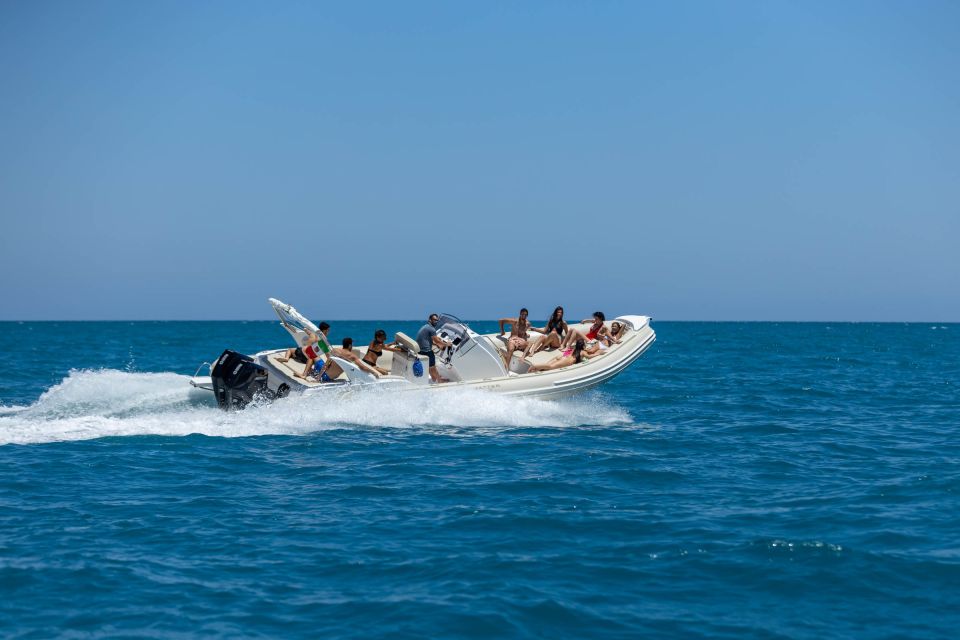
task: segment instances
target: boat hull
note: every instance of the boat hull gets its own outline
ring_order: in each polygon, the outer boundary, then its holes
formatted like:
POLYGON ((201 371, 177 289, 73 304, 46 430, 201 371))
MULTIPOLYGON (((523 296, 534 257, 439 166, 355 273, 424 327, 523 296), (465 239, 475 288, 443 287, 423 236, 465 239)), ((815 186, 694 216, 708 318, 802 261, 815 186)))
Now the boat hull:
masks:
MULTIPOLYGON (((603 384, 621 373, 646 352, 655 341, 656 334, 647 322, 601 357, 589 359, 561 369, 519 374, 514 373, 475 380, 463 380, 440 384, 428 384, 426 378, 415 382, 398 376, 371 377, 361 380, 339 380, 321 384, 311 383, 293 375, 291 367, 278 365, 277 357, 284 349, 268 350, 249 356, 250 361, 265 372, 267 381, 262 397, 268 401, 291 394, 306 394, 329 393, 348 389, 373 388, 401 391, 427 390, 433 393, 442 393, 465 389, 470 389, 505 395, 556 399, 578 394, 603 384)), ((213 379, 208 376, 195 376, 190 381, 196 392, 215 393, 213 379)), ((245 403, 239 405, 224 408, 241 408, 245 403)))

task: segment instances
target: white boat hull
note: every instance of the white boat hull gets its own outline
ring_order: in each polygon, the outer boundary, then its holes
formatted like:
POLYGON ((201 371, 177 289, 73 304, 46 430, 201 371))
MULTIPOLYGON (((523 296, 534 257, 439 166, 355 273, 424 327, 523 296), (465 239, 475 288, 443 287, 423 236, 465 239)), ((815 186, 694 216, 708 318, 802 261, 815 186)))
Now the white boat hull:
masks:
MULTIPOLYGON (((409 365, 420 358, 423 370, 427 367, 426 358, 409 350, 397 355, 385 351, 378 364, 392 373, 378 377, 361 370, 349 361, 334 358, 344 371, 336 380, 324 382, 301 378, 305 364, 280 359, 287 349, 270 349, 248 357, 226 351, 213 366, 213 376, 193 376, 191 383, 197 393, 213 393, 223 408, 242 407, 246 402, 234 402, 229 396, 224 400, 223 384, 218 385, 217 368, 232 354, 227 365, 235 373, 243 367, 250 368, 249 384, 271 399, 294 393, 303 394, 329 393, 337 390, 367 388, 387 388, 400 391, 421 389, 439 393, 460 389, 473 389, 512 396, 529 396, 551 399, 577 394, 602 384, 621 373, 647 351, 657 338, 647 316, 622 316, 616 320, 628 328, 620 340, 593 357, 562 368, 526 373, 531 361, 518 358, 511 362, 511 372, 503 364, 505 338, 496 334, 476 334, 460 321, 451 320, 440 328, 441 338, 456 335, 458 345, 438 357, 437 366, 442 376, 452 381, 441 384, 431 384, 425 370, 416 375, 417 368, 409 365)), ((545 351, 532 356, 533 363, 542 365, 554 358, 556 351, 545 351)), ((300 317, 293 308, 283 304, 284 317, 300 317)), ((399 342, 413 342, 405 335, 397 334, 399 342)), ((285 322, 286 327, 295 338, 300 334, 285 322)), ((570 327, 586 333, 586 325, 570 327)), ((362 357, 364 348, 355 352, 362 357)), ((271 301, 275 306, 283 303, 271 301)))

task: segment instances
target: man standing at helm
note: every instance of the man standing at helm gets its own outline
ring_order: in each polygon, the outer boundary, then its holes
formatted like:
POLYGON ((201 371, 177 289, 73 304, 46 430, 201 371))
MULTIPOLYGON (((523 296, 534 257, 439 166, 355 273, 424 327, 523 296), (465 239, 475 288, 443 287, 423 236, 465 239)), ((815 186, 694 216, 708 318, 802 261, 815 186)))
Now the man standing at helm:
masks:
POLYGON ((419 331, 416 338, 419 348, 419 354, 427 356, 429 361, 429 371, 432 382, 437 383, 448 382, 449 380, 440 377, 436 364, 436 359, 433 350, 434 345, 441 348, 452 347, 452 343, 444 341, 437 336, 436 326, 439 321, 439 316, 434 313, 429 316, 427 324, 423 325, 419 331))

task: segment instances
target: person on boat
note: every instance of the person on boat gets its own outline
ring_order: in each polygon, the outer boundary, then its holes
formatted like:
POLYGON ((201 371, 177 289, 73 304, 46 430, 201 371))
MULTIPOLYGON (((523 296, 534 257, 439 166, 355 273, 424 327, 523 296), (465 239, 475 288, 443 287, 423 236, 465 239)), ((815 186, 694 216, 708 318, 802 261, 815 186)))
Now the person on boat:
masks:
POLYGON ((306 365, 303 373, 300 377, 304 377, 308 374, 320 357, 321 354, 329 351, 328 343, 328 337, 330 326, 327 322, 321 322, 318 328, 322 338, 308 329, 307 332, 307 346, 288 349, 283 357, 276 358, 280 362, 288 362, 291 358, 298 362, 306 365))
POLYGON ((585 358, 591 357, 586 352, 586 343, 584 339, 580 338, 575 342, 573 346, 565 349, 551 360, 541 365, 536 365, 532 366, 528 369, 528 373, 557 369, 579 363, 585 358))
POLYGON ((552 348, 559 348, 563 338, 564 333, 568 331, 568 327, 563 318, 564 311, 562 306, 557 306, 544 328, 529 327, 531 331, 544 334, 535 340, 529 340, 523 355, 524 358, 531 356, 542 350, 552 348))
POLYGON ((500 330, 500 336, 505 335, 505 324, 511 324, 511 333, 507 343, 507 349, 505 355, 505 364, 508 370, 514 351, 521 350, 521 352, 526 349, 529 339, 528 331, 531 327, 528 317, 528 310, 522 307, 517 318, 501 318, 499 322, 500 330))
MULTIPOLYGON (((561 344, 561 348, 565 349, 570 347, 579 339, 583 339, 587 342, 598 341, 601 337, 609 335, 609 330, 604 326, 605 318, 604 312, 599 311, 595 311, 592 317, 592 324, 585 335, 577 329, 570 329, 566 337, 561 344)), ((591 322, 591 319, 583 319, 581 323, 591 322)))
POLYGON ((608 334, 600 336, 597 340, 586 343, 584 354, 589 357, 601 354, 614 345, 620 343, 622 337, 626 331, 626 326, 618 321, 614 321, 611 325, 611 329, 608 334))
POLYGON ((419 347, 419 354, 427 356, 429 364, 429 373, 432 381, 437 384, 450 381, 441 377, 436 366, 436 358, 433 349, 434 345, 442 349, 453 346, 451 342, 447 342, 441 339, 437 335, 436 326, 439 321, 439 316, 433 312, 428 318, 428 322, 419 329, 416 339, 419 347))
POLYGON ((626 325, 618 321, 613 321, 611 324, 609 335, 604 336, 604 340, 609 347, 616 343, 620 343, 627 329, 626 325))
MULTIPOLYGON (((318 373, 318 376, 321 382, 329 382, 335 380, 343 373, 343 369, 334 361, 332 357, 336 357, 351 362, 356 365, 362 370, 367 372, 379 378, 381 374, 376 368, 365 362, 352 351, 353 343, 352 337, 345 337, 342 342, 342 347, 336 347, 331 349, 328 357, 325 363, 318 373)), ((305 375, 298 377, 305 378, 305 375)))
POLYGON ((375 331, 374 340, 370 343, 362 360, 384 375, 390 374, 387 370, 381 367, 377 366, 377 361, 382 355, 384 350, 398 353, 403 351, 398 346, 396 342, 386 344, 386 331, 379 329, 375 331))

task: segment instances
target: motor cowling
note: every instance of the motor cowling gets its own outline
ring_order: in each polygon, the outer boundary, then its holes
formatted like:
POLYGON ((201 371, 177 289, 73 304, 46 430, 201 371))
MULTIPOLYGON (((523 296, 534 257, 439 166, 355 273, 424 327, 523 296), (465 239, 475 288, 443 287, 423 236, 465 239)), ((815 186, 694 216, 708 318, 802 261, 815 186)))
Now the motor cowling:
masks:
POLYGON ((250 357, 228 349, 218 359, 211 370, 213 389, 219 407, 226 410, 242 409, 255 400, 273 400, 275 395, 267 386, 268 372, 250 357))

